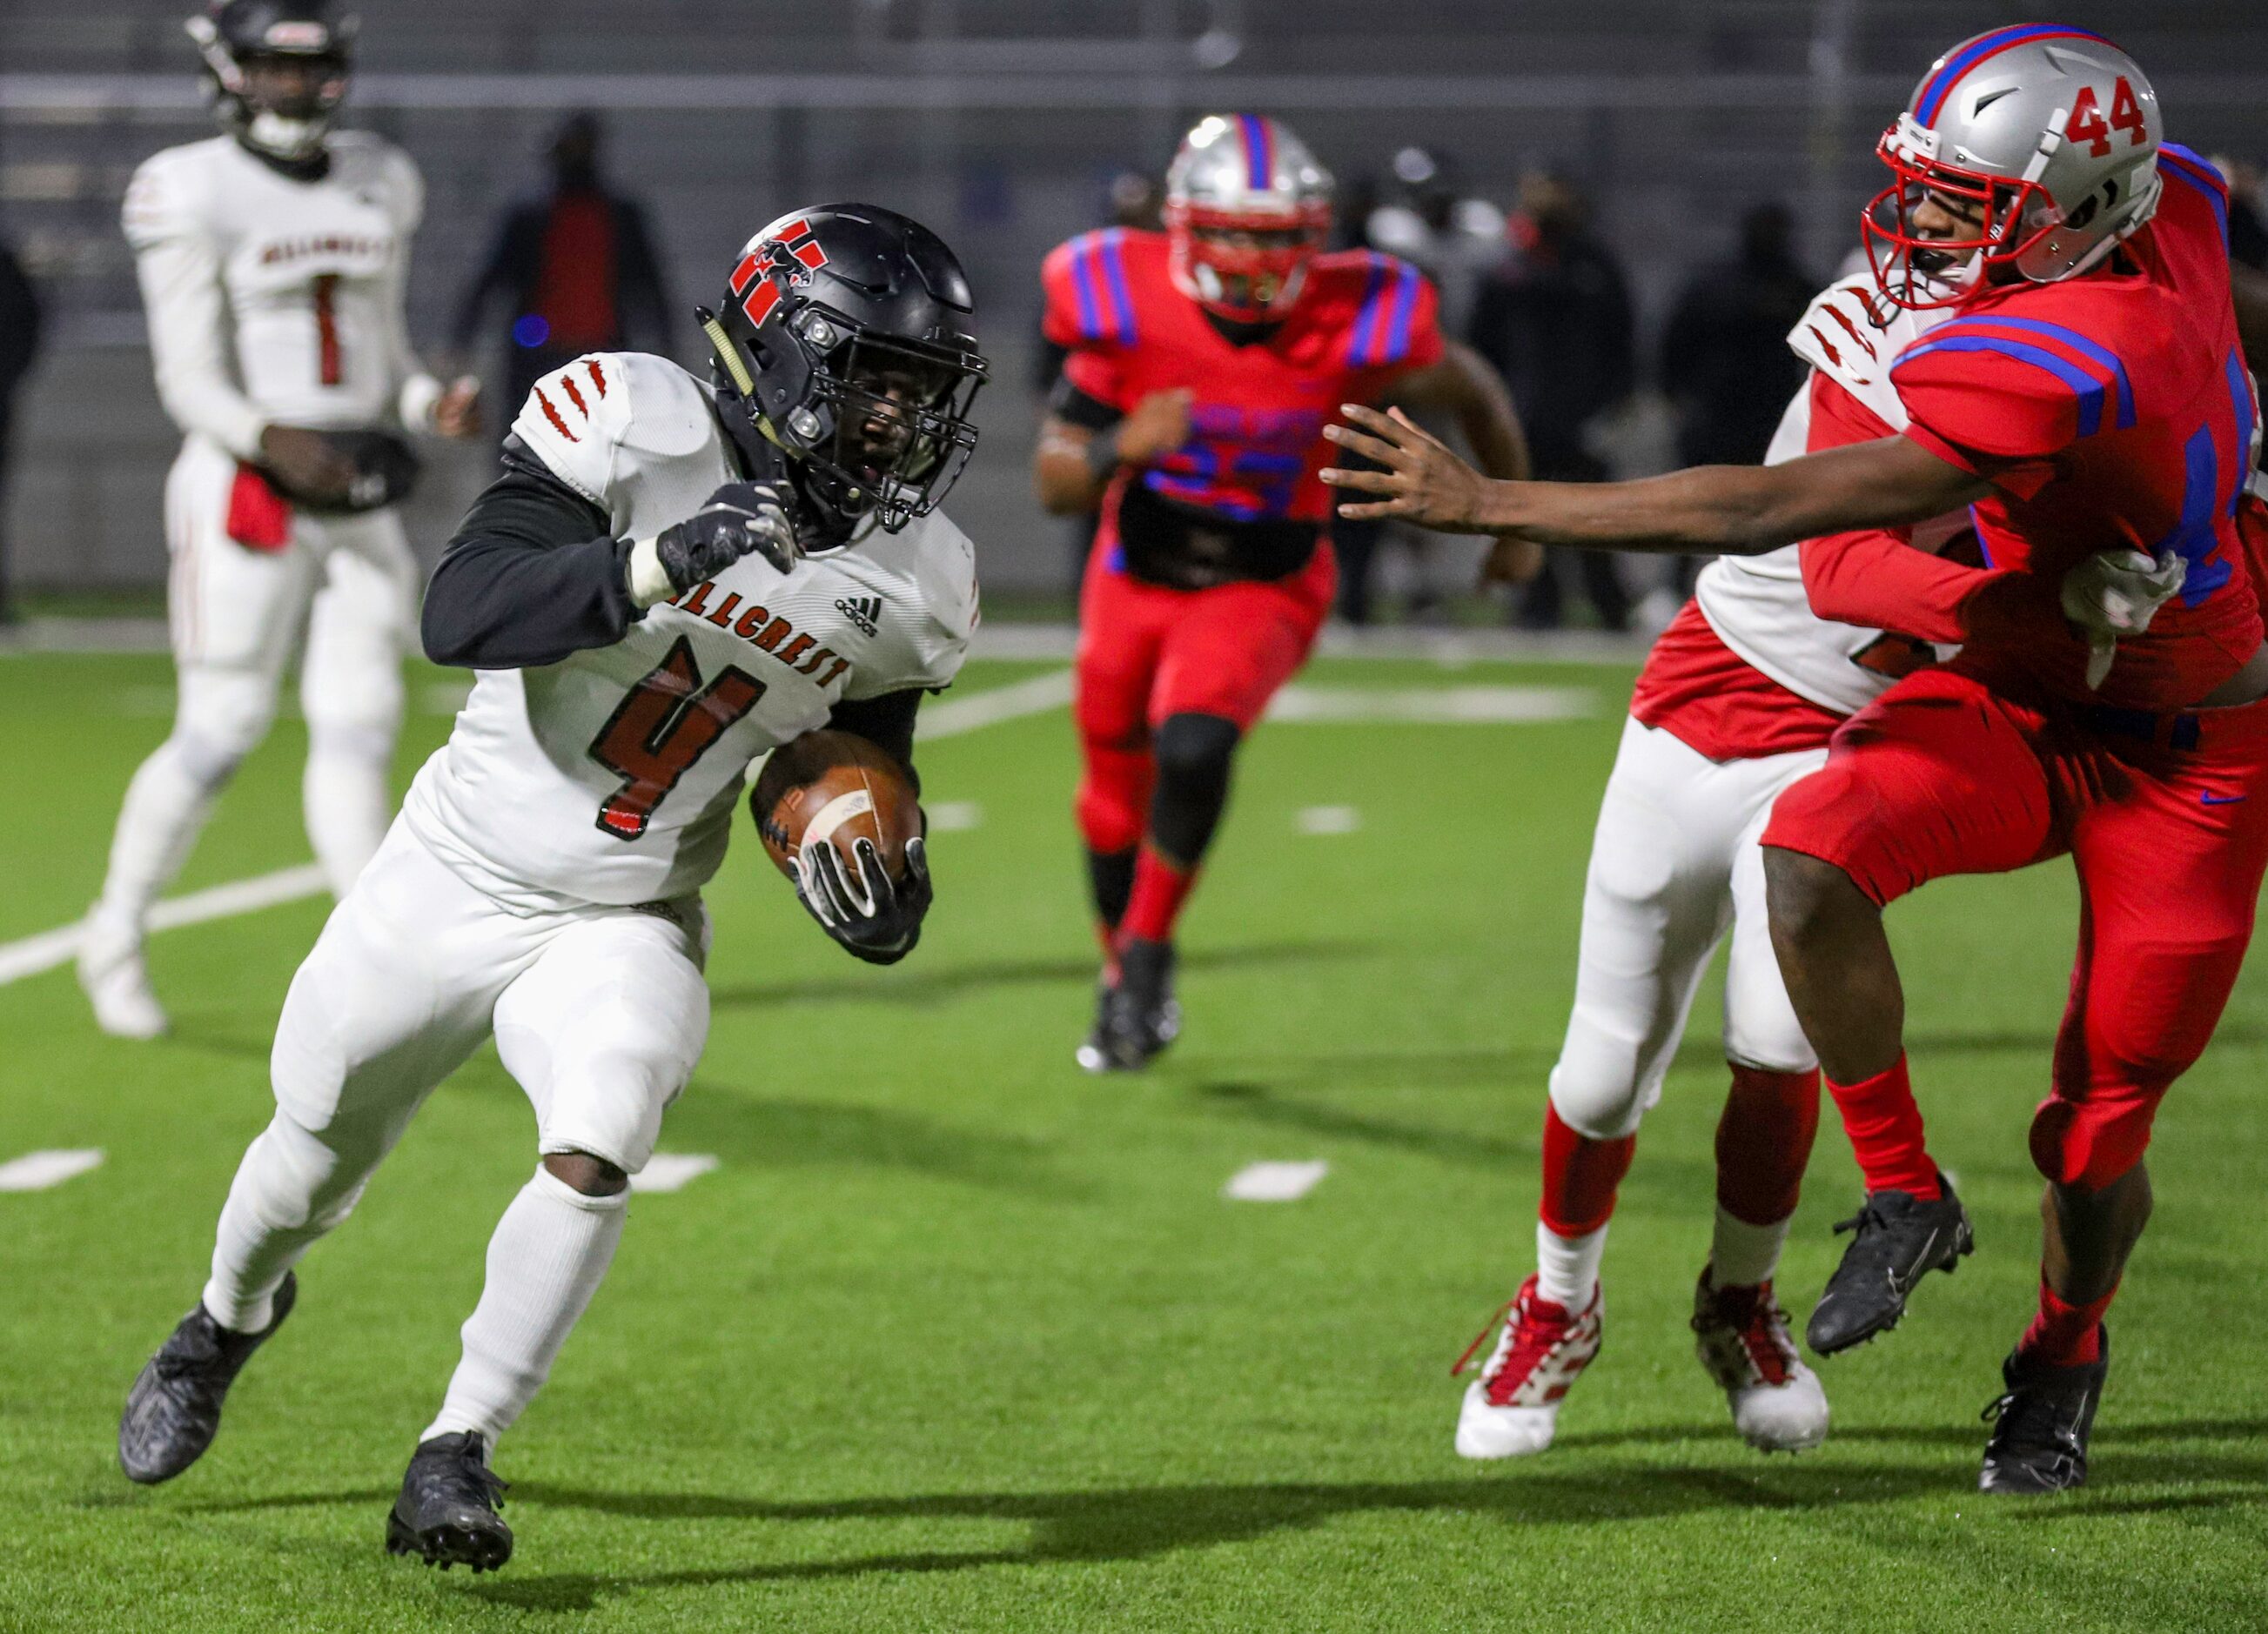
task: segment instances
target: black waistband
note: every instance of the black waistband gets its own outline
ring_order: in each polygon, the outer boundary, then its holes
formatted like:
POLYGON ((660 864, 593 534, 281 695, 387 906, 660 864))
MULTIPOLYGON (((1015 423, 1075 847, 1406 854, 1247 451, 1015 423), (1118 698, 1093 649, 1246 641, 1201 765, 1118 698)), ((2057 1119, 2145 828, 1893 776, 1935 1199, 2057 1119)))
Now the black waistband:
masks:
POLYGON ((1300 570, 1312 559, 1322 531, 1318 522, 1289 520, 1240 521, 1180 504, 1155 494, 1136 475, 1123 484, 1116 515, 1117 533, 1127 571, 1137 578, 1174 588, 1197 589, 1230 582, 1279 579, 1300 570))

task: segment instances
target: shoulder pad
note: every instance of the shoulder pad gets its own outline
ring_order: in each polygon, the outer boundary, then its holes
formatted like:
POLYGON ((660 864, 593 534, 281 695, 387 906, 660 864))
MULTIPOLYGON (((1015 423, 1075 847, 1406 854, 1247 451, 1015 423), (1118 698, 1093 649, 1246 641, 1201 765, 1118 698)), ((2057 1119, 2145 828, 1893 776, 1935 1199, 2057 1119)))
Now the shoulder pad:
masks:
POLYGON ((896 602, 888 624, 897 632, 888 654, 854 682, 854 696, 869 696, 916 686, 933 690, 949 686, 958 673, 982 614, 973 543, 942 511, 933 511, 890 539, 885 549, 894 556, 896 569, 910 584, 912 606, 896 602))
POLYGON ((375 179, 384 194, 387 208, 401 227, 414 230, 423 217, 425 191, 422 175, 411 156, 400 147, 369 131, 349 130, 335 133, 328 141, 335 160, 352 166, 357 176, 375 179))
POLYGON ((1911 311, 1881 297, 1870 273, 1861 272, 1837 281, 1815 298, 1787 338, 1791 349, 1809 365, 1835 381, 1895 430, 1905 426, 1907 416, 1889 378, 1891 362, 1942 314, 1911 311))
POLYGON ((1439 351, 1437 299, 1431 280, 1412 262, 1374 250, 1354 250, 1319 254, 1308 266, 1309 284, 1300 299, 1313 321, 1347 325, 1346 364, 1354 368, 1392 367, 1418 358, 1429 363, 1439 351))
POLYGON ((1125 229, 1109 228, 1082 233, 1054 249, 1042 264, 1044 302, 1043 330, 1057 344, 1077 347, 1134 345, 1139 331, 1130 261, 1138 261, 1149 247, 1142 241, 1153 236, 1125 229))
POLYGON ((200 226, 203 205, 209 192, 198 153, 204 143, 164 150, 144 160, 136 170, 126 192, 122 210, 122 225, 130 246, 137 251, 153 243, 195 231, 200 226))

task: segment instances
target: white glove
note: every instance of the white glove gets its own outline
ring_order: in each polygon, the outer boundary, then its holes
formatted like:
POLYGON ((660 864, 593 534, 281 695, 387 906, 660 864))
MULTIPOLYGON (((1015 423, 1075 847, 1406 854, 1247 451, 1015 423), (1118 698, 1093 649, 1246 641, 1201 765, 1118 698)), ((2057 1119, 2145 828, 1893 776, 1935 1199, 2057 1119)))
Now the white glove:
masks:
POLYGON ((2095 553, 2070 570, 2062 580, 2059 600, 2065 617, 2088 637, 2090 651, 2086 674, 2088 689, 2098 688, 2112 666, 2117 638, 2146 633, 2159 608, 2180 592, 2186 578, 2186 561, 2168 549, 2154 559, 2132 548, 2095 553))

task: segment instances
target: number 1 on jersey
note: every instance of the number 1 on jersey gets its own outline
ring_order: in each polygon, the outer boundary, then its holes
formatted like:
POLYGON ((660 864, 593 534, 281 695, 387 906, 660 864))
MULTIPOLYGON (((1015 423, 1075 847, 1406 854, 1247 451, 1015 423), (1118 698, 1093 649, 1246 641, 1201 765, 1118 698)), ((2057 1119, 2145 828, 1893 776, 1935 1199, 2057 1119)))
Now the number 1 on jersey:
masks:
POLYGON ((624 779, 624 786, 601 804, 596 819, 599 828, 626 842, 644 835, 654 810, 688 770, 722 735, 752 710, 766 691, 764 684, 734 666, 726 668, 704 688, 688 637, 679 637, 659 666, 634 687, 589 746, 592 759, 624 779))
POLYGON ((316 276, 312 282, 312 298, 317 333, 319 383, 325 386, 337 386, 342 383, 342 358, 336 323, 335 294, 340 275, 329 273, 316 276))

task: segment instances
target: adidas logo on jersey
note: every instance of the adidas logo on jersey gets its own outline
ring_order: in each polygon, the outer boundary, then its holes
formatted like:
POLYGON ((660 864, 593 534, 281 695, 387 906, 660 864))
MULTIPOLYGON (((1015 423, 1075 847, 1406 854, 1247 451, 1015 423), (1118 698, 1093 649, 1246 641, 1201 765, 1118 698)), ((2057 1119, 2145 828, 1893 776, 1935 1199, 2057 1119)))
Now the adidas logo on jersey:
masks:
POLYGON ((843 614, 858 628, 869 637, 876 636, 878 621, 881 614, 882 601, 880 597, 847 597, 836 600, 835 608, 843 614))

